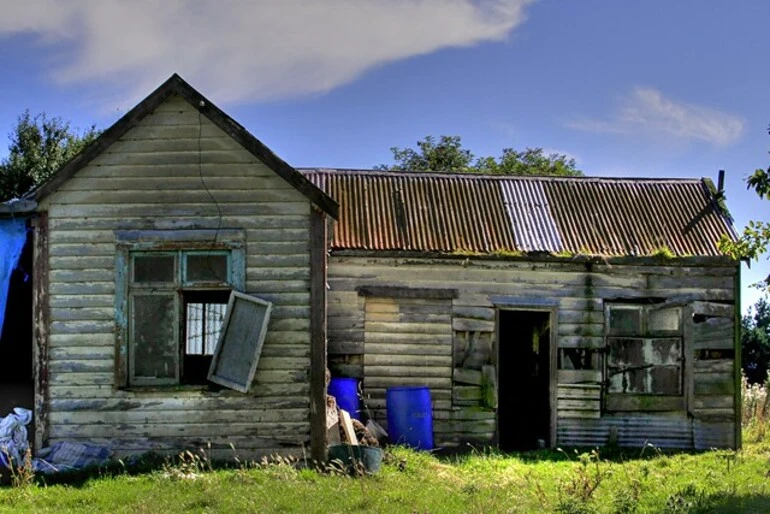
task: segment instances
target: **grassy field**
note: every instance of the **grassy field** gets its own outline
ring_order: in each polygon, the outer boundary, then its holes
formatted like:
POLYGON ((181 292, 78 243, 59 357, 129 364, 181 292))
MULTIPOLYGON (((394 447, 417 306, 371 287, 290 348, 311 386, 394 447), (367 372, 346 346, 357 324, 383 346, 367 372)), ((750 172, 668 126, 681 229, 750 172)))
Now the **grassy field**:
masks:
POLYGON ((17 475, 14 486, 0 487, 0 512, 120 512, 143 513, 205 512, 290 512, 313 513, 364 512, 446 513, 558 512, 563 513, 642 513, 646 512, 733 513, 769 513, 770 505, 770 388, 743 383, 744 448, 740 451, 719 451, 666 453, 652 447, 634 450, 542 451, 516 455, 473 451, 465 456, 444 457, 397 448, 388 449, 380 474, 355 478, 333 469, 317 471, 280 460, 268 463, 242 465, 228 469, 213 469, 203 453, 182 455, 174 461, 150 460, 127 467, 121 465, 88 474, 60 476, 56 484, 31 475, 17 475))
POLYGON ((287 461, 211 471, 205 459, 199 458, 163 465, 153 471, 136 474, 125 472, 77 479, 76 483, 48 485, 30 483, 0 489, 0 511, 17 512, 298 512, 429 512, 433 513, 458 512, 558 512, 569 513, 594 512, 620 513, 643 512, 770 512, 770 442, 749 443, 742 452, 720 451, 668 454, 650 448, 605 456, 595 453, 544 451, 515 456, 489 453, 447 458, 396 448, 389 452, 380 474, 361 478, 297 468, 287 461))

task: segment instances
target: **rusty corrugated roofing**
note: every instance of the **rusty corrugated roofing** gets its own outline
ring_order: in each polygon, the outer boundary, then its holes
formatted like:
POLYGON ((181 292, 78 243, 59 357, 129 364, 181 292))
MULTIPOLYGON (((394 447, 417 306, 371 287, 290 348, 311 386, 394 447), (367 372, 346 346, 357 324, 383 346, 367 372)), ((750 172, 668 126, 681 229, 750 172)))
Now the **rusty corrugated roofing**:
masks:
POLYGON ((396 250, 429 252, 493 254, 515 252, 540 252, 614 256, 645 256, 667 247, 677 256, 720 256, 716 243, 723 234, 736 237, 732 222, 718 207, 714 197, 702 179, 654 179, 563 177, 523 177, 359 170, 300 169, 302 173, 340 204, 340 217, 334 227, 332 249, 396 250))

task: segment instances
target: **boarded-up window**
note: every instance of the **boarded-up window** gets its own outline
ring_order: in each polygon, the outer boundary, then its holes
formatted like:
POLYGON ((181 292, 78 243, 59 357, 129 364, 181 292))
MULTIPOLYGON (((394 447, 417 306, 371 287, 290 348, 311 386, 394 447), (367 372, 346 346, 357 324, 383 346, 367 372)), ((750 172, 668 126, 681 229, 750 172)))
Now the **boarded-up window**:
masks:
POLYGON ((615 393, 645 395, 680 396, 683 392, 683 371, 684 359, 683 352, 681 308, 666 308, 656 305, 608 305, 606 314, 607 330, 606 388, 608 393, 615 393))
POLYGON ((223 327, 208 377, 211 381, 242 392, 248 392, 257 367, 271 312, 271 303, 249 295, 233 292, 230 297, 223 327))

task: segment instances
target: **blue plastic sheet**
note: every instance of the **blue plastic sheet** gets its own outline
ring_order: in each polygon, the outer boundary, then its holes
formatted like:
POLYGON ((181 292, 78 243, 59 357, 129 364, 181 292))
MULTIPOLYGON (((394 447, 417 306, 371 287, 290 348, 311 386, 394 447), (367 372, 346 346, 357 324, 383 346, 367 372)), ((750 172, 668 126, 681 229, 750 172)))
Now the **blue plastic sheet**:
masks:
POLYGON ((0 219, 0 335, 1 337, 8 298, 11 274, 18 264, 24 245, 26 238, 26 219, 13 218, 9 219, 0 219))

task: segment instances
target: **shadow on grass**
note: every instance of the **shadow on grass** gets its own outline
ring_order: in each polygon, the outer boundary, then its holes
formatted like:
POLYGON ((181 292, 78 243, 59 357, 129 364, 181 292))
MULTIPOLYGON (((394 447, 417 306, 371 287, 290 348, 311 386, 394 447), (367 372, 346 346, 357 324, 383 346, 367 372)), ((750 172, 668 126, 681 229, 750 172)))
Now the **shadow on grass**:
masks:
POLYGON ((760 494, 734 495, 722 493, 716 493, 705 497, 700 505, 695 505, 690 509, 685 511, 695 514, 720 513, 763 513, 770 512, 770 494, 760 494))
MULTIPOLYGON (((686 455, 697 455, 705 453, 713 450, 694 450, 662 449, 651 445, 640 448, 603 446, 605 447, 565 447, 557 449, 545 449, 515 452, 504 452, 493 446, 476 446, 468 444, 456 447, 435 449, 432 453, 441 461, 455 461, 475 456, 498 456, 517 459, 526 462, 552 462, 573 461, 581 454, 597 451, 601 460, 606 462, 619 463, 640 460, 649 460, 663 456, 686 455)), ((728 452, 732 450, 723 450, 728 452)))
POLYGON ((50 474, 36 474, 34 478, 35 482, 42 485, 53 485, 58 484, 79 487, 84 486, 89 480, 122 475, 139 475, 161 470, 168 461, 167 457, 152 453, 147 453, 123 461, 115 460, 100 466, 95 466, 79 469, 68 470, 50 474))

